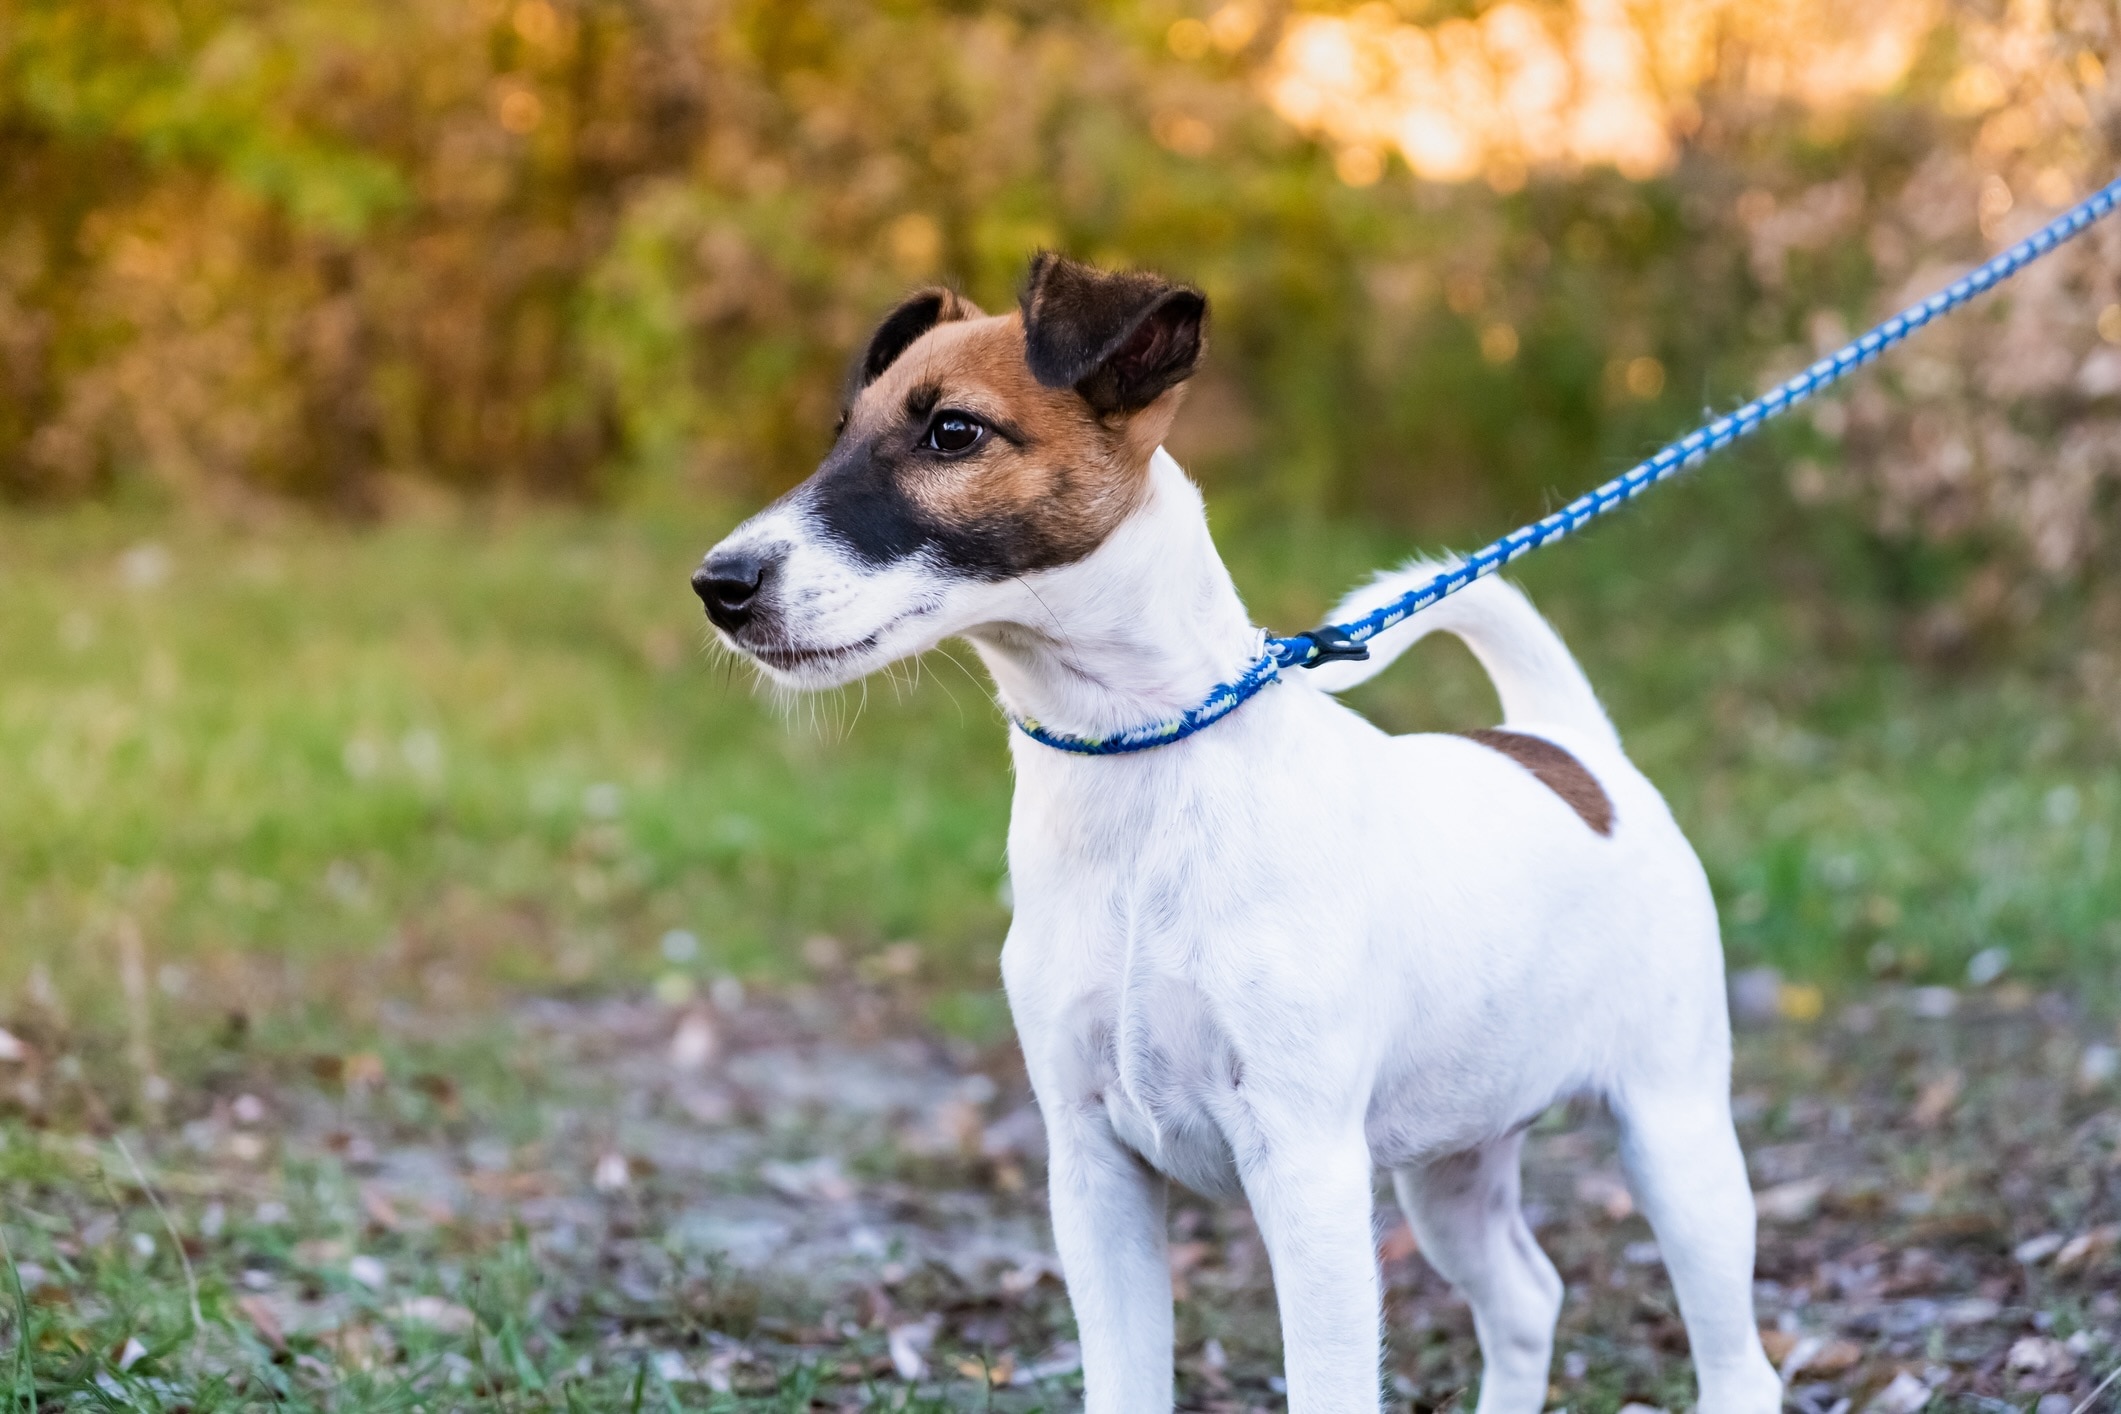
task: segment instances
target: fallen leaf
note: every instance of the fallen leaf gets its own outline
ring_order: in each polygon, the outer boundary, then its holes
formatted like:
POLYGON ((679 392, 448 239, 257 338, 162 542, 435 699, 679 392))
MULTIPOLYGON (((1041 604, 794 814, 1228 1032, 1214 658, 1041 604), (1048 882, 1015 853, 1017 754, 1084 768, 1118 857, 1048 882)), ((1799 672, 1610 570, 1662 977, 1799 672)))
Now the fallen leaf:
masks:
POLYGON ((385 1067, 382 1058, 373 1052, 361 1052, 346 1056, 341 1064, 340 1073, 344 1083, 348 1088, 379 1087, 385 1079, 385 1067))
POLYGON ((790 1198, 839 1203, 853 1199, 857 1192, 855 1185, 844 1173, 837 1156, 826 1155, 803 1162, 770 1162, 761 1166, 760 1175, 775 1190, 790 1198))
POLYGON ((599 1192, 616 1193, 628 1187, 631 1180, 631 1170, 625 1155, 614 1151, 608 1151, 597 1158, 592 1177, 592 1185, 599 1192))
POLYGON ((2013 1258, 2022 1265, 2030 1266, 2039 1264, 2059 1252, 2067 1240, 2059 1233, 2044 1233, 2022 1241, 2013 1250, 2013 1258))
POLYGON ((1798 1336, 1780 1358, 1779 1369, 1784 1381, 1794 1380, 1800 1373, 1829 1379, 1844 1373, 1854 1366, 1862 1357, 1862 1348, 1849 1340, 1813 1334, 1798 1336))
POLYGON ((372 1185, 362 1185, 359 1191, 360 1201, 364 1212, 371 1221, 386 1231, 396 1231, 401 1225, 399 1216, 390 1198, 372 1185))
POLYGON ((2055 1264, 2058 1270, 2066 1270, 2095 1261, 2114 1249, 2121 1240, 2121 1224, 2104 1224, 2090 1229, 2070 1239, 2055 1254, 2055 1264))
POLYGON ((476 1317, 470 1310, 433 1295, 422 1295, 408 1298, 391 1307, 388 1313, 392 1318, 405 1323, 426 1326, 442 1333, 459 1334, 470 1331, 476 1323, 476 1317))
POLYGON ((260 1296, 250 1295, 239 1298, 234 1304, 251 1324, 262 1341, 277 1353, 285 1352, 287 1346, 284 1330, 270 1305, 260 1296))
POLYGON ((304 1240, 296 1244, 293 1254, 298 1263, 313 1268, 321 1268, 341 1261, 352 1254, 348 1244, 342 1240, 330 1238, 314 1238, 304 1240))
POLYGON ((954 1367, 959 1375, 969 1380, 980 1381, 995 1387, 1001 1387, 1009 1384, 1015 1368, 1013 1355, 1005 1353, 999 1361, 988 1363, 968 1358, 954 1362, 954 1367))
POLYGON ((1635 1205, 1631 1191, 1617 1174, 1598 1170, 1591 1170, 1578 1175, 1573 1188, 1578 1201, 1600 1208, 1610 1221, 1621 1221, 1634 1213, 1635 1205))
POLYGON ((1780 1223, 1793 1223, 1807 1220, 1815 1215, 1828 1189, 1827 1181, 1819 1177, 1786 1182, 1754 1193, 1756 1211, 1761 1221, 1780 1223))
POLYGON ((893 1369, 901 1379, 910 1383, 925 1378, 928 1370, 925 1353, 932 1344, 940 1324, 940 1316, 930 1315, 919 1322, 904 1324, 891 1328, 887 1337, 887 1347, 893 1369))
POLYGON ((712 1061, 718 1049, 718 1036, 711 1020, 703 1011, 696 1010, 685 1014, 672 1037, 669 1049, 669 1059, 673 1068, 681 1072, 695 1073, 705 1069, 712 1061))
POLYGON ((1935 1127, 1948 1117, 1957 1104, 1963 1090, 1964 1078, 1958 1069, 1950 1069, 1933 1078, 1922 1086, 1910 1114, 1910 1120, 1916 1127, 1926 1129, 1935 1127))
POLYGON ((1080 1348, 1075 1342, 1068 1342, 1056 1346, 1037 1361, 1018 1367, 1011 1380, 1012 1386, 1023 1387, 1076 1373, 1081 1367, 1080 1348))
POLYGON ((2075 1368, 2075 1359, 2063 1343, 2048 1337, 2030 1335, 2018 1339, 2011 1347, 2006 1358, 2006 1368, 2014 1373, 2058 1375, 2068 1373, 2075 1368))
POLYGON ((458 1086, 449 1076, 433 1072, 424 1072, 414 1076, 410 1083, 412 1089, 425 1096, 438 1105, 445 1107, 454 1106, 458 1096, 458 1086))
POLYGON ((1002 1295, 1014 1298, 1021 1297, 1049 1278, 1057 1286, 1061 1284, 1061 1274, 1056 1261, 1038 1255, 1026 1256, 1020 1264, 1002 1274, 997 1285, 1002 1295))
POLYGON ((1931 1396, 1930 1387, 1917 1377, 1907 1371, 1901 1371, 1865 1406, 1866 1414, 1916 1414, 1928 1404, 1931 1396))

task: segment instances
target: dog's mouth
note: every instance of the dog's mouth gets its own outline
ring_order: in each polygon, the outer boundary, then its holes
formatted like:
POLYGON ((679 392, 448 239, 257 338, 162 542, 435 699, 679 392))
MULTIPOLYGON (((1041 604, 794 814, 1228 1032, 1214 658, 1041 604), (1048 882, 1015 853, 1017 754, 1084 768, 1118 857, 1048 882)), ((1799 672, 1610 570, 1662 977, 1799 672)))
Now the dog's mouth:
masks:
POLYGON ((752 631, 759 636, 722 634, 723 641, 768 670, 796 680, 796 685, 822 686, 825 679, 849 680, 880 664, 881 659, 897 655, 891 644, 901 627, 935 612, 936 605, 923 603, 901 612, 857 639, 834 644, 818 644, 789 636, 783 625, 759 625, 752 631))
POLYGON ((829 647, 815 647, 782 642, 741 645, 744 651, 769 667, 785 671, 796 671, 807 668, 840 664, 867 654, 874 649, 882 636, 880 631, 852 643, 829 647))

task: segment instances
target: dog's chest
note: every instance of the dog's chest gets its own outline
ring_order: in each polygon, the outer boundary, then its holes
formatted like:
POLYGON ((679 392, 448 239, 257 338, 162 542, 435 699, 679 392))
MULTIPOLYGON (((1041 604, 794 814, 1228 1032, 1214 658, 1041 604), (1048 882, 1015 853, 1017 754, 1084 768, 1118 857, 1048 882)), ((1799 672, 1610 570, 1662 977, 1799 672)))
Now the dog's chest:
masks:
POLYGON ((1243 1132, 1243 1062, 1203 996, 1180 977, 1136 978, 1124 992, 1104 992, 1085 999, 1064 1023, 1079 1067, 1077 1090, 1088 1103, 1100 1106, 1115 1136, 1153 1168, 1198 1193, 1226 1196, 1240 1191, 1234 1136, 1243 1132))
POLYGON ((1233 1017, 1229 994, 1240 976, 1258 864, 1245 794, 1175 777, 1158 790, 1020 797, 1012 825, 1011 866, 1019 882, 1019 915, 1003 960, 1012 1004, 1028 1047, 1053 1058, 1052 1078, 1073 1103, 1102 1113, 1114 1136, 1152 1167, 1194 1191, 1215 1195, 1236 1194, 1247 1124, 1241 1038, 1251 1034, 1233 1017))

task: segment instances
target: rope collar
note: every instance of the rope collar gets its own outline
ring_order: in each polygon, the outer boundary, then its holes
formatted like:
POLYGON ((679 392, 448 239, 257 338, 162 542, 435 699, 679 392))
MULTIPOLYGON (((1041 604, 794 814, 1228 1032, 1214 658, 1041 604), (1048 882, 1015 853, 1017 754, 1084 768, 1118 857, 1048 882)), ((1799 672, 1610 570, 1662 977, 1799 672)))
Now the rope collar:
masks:
POLYGON ((1764 425, 1910 336, 1921 327, 1964 304, 2077 235, 2121 205, 2121 177, 2080 204, 1931 297, 1904 310, 1757 399, 1673 442, 1645 461, 1552 514, 1477 551, 1427 583, 1347 624, 1329 624, 1289 637, 1262 636, 1262 652, 1242 674, 1211 689, 1202 703, 1172 718, 1097 738, 1058 732, 1029 719, 1015 719, 1015 725, 1035 741, 1058 750, 1095 756, 1131 753, 1179 741, 1224 718, 1279 677, 1283 668, 1368 659, 1367 640, 1545 543, 1562 538, 1764 425))

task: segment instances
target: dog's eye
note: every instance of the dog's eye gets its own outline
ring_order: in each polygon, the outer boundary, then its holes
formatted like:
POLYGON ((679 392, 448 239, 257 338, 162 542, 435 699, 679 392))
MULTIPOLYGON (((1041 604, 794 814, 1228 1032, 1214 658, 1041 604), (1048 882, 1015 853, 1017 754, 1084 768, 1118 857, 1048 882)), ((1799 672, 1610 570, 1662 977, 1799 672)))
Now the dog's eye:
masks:
POLYGON ((923 447, 948 455, 959 455, 972 449, 982 441, 988 429, 984 424, 963 413, 946 411, 937 415, 930 424, 922 443, 923 447))

